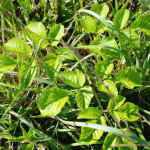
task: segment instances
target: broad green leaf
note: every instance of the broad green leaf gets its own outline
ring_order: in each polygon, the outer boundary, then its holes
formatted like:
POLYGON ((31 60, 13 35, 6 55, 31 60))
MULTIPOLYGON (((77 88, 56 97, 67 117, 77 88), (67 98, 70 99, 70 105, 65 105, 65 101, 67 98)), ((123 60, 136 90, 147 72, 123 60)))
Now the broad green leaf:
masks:
POLYGON ((75 126, 86 127, 93 128, 99 130, 101 130, 115 134, 123 137, 126 136, 129 138, 131 138, 133 140, 137 141, 142 144, 147 144, 148 146, 149 147, 150 147, 149 145, 150 143, 140 138, 134 134, 130 133, 126 131, 122 132, 122 130, 112 127, 111 127, 104 125, 90 123, 84 122, 67 121, 62 120, 63 123, 69 125, 75 126))
POLYGON ((99 91, 106 92, 104 93, 112 94, 114 96, 118 96, 118 91, 113 81, 109 80, 105 80, 104 79, 103 84, 99 82, 96 83, 98 84, 96 84, 99 91))
POLYGON ((11 71, 15 68, 17 64, 14 59, 11 58, 4 55, 0 54, 0 80, 2 78, 3 74, 7 71, 11 71))
POLYGON ((102 114, 102 112, 98 109, 94 107, 90 107, 88 108, 87 108, 80 112, 77 118, 78 119, 94 119, 99 118, 102 114))
POLYGON ((109 75, 110 75, 113 69, 113 65, 114 67, 113 63, 106 60, 104 61, 98 62, 95 66, 95 71, 97 75, 98 76, 102 79, 108 78, 106 77, 109 75))
POLYGON ((92 11, 98 14, 100 17, 105 18, 106 18, 107 15, 109 11, 109 7, 107 5, 95 4, 96 5, 92 6, 91 11, 92 11))
POLYGON ((92 33, 96 33, 96 29, 97 27, 95 22, 93 18, 89 16, 83 16, 81 20, 82 25, 85 31, 88 32, 92 33))
POLYGON ((21 65, 21 68, 19 73, 20 85, 22 88, 26 88, 31 85, 32 82, 36 74, 36 70, 37 70, 36 66, 36 62, 34 60, 33 62, 27 61, 23 61, 21 65))
POLYGON ((59 48, 58 48, 56 52, 58 56, 62 59, 64 59, 75 60, 74 53, 73 55, 72 51, 67 48, 63 47, 59 48))
POLYGON ((19 150, 34 150, 34 144, 32 143, 28 144, 21 144, 18 149, 19 150))
POLYGON ((62 108, 68 100, 69 97, 67 92, 65 90, 54 87, 50 89, 45 91, 39 100, 38 106, 42 115, 45 116, 56 116, 59 112, 60 114, 60 112, 62 108))
POLYGON ((28 7, 32 8, 32 6, 28 0, 17 0, 17 1, 21 6, 23 8, 27 8, 28 7))
POLYGON ((126 24, 128 20, 129 16, 129 10, 125 9, 120 9, 122 10, 117 11, 116 15, 115 15, 113 23, 116 30, 120 30, 120 29, 124 28, 124 27, 126 24))
POLYGON ((81 89, 82 90, 77 91, 76 96, 77 103, 80 109, 82 110, 86 108, 88 108, 89 105, 93 96, 92 88, 90 86, 86 86, 81 89))
POLYGON ((126 103, 121 107, 120 108, 120 109, 115 110, 114 113, 117 117, 119 117, 128 121, 135 121, 139 119, 140 118, 138 114, 137 114, 139 110, 138 106, 137 106, 132 103, 128 102, 126 103))
POLYGON ((126 70, 121 71, 116 75, 115 80, 117 83, 119 82, 123 84, 123 86, 129 89, 133 89, 134 87, 138 87, 142 85, 140 85, 142 82, 142 80, 139 74, 133 69, 129 67, 125 69, 126 70))
POLYGON ((143 32, 148 35, 150 35, 150 13, 146 13, 140 16, 133 22, 132 23, 130 27, 130 28, 135 30, 139 30, 143 32))
POLYGON ((98 24, 97 22, 98 27, 97 28, 97 33, 101 34, 106 31, 108 30, 107 26, 102 23, 98 24))
POLYGON ((32 22, 34 23, 30 23, 27 27, 26 25, 25 31, 26 29, 26 33, 29 39, 32 41, 33 38, 33 40, 35 45, 37 46, 40 40, 43 39, 41 44, 40 46, 42 49, 46 47, 48 44, 49 43, 45 40, 46 36, 46 31, 44 25, 40 22, 32 22))
POLYGON ((128 29, 123 30, 123 33, 127 36, 128 40, 130 40, 131 43, 136 47, 140 47, 140 41, 139 37, 133 30, 128 28, 128 29))
POLYGON ((56 24, 53 26, 52 27, 50 30, 48 37, 49 38, 53 40, 57 40, 56 41, 52 41, 52 46, 56 46, 59 42, 59 41, 64 35, 64 26, 60 24, 56 24))
POLYGON ((118 150, 133 150, 133 147, 132 147, 133 145, 135 149, 137 149, 136 145, 129 139, 129 140, 126 139, 122 137, 117 136, 111 133, 108 133, 105 139, 103 146, 103 150, 112 150, 114 145, 116 147, 117 147, 118 150), (122 147, 117 144, 123 144, 130 145, 128 144, 132 145, 131 147, 129 146, 124 146, 122 147))
POLYGON ((124 102, 126 99, 125 97, 118 95, 120 96, 112 97, 115 99, 110 99, 108 105, 107 110, 115 110, 119 108, 124 102))
POLYGON ((4 43, 4 47, 8 50, 12 52, 15 52, 21 54, 22 57, 31 57, 32 53, 32 51, 29 45, 23 41, 19 39, 15 38, 10 40, 5 44, 4 43))
MULTIPOLYGON (((96 142, 97 142, 97 139, 98 141, 103 134, 103 131, 101 130, 97 130, 92 128, 82 127, 81 130, 81 135, 80 139, 79 139, 82 144, 87 145, 92 144, 96 142)), ((100 119, 96 120, 88 121, 85 123, 90 123, 99 124, 106 125, 106 122, 104 116, 101 116, 100 119)))
POLYGON ((53 53, 49 53, 44 59, 44 61, 45 69, 49 77, 52 81, 57 77, 57 75, 61 68, 62 64, 62 63, 59 57, 58 57, 54 54, 53 53))
POLYGON ((114 51, 113 48, 114 48, 119 49, 117 44, 114 38, 110 37, 106 37, 101 44, 103 46, 107 46, 112 47, 112 49, 107 49, 103 48, 102 51, 104 53, 114 59, 114 58, 118 60, 119 59, 120 61, 120 56, 121 56, 119 52, 114 51))
MULTIPOLYGON (((11 11, 12 14, 13 10, 13 9, 11 5, 11 0, 0 0, 0 7, 2 12, 2 9, 10 11, 11 11), (3 1, 3 5, 2 3, 3 1), (4 8, 2 8, 2 7, 3 7, 4 8)), ((6 18, 5 17, 5 19, 6 19, 6 18)))
POLYGON ((74 71, 68 71, 61 73, 61 77, 64 82, 69 85, 76 88, 79 88, 83 86, 85 82, 85 76, 82 72, 77 69, 73 72, 74 71))

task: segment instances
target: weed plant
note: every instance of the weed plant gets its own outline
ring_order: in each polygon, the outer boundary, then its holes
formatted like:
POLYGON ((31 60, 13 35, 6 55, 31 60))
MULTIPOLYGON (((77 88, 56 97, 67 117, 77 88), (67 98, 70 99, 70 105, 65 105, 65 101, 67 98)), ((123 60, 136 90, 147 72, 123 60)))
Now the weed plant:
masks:
POLYGON ((147 0, 95 0, 91 1, 85 0, 43 0, 39 1, 23 0, 0 0, 1 17, 0 42, 0 137, 0 149, 34 150, 63 149, 69 150, 73 149, 96 150, 100 149, 107 150, 148 150, 150 147, 149 139, 150 127, 150 51, 149 47, 150 31, 150 2, 147 0))

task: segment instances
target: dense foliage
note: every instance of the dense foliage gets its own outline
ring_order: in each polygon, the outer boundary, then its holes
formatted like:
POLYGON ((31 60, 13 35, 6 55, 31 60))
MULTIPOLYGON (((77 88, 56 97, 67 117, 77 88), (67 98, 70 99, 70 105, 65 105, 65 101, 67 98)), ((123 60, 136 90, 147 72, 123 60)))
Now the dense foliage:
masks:
POLYGON ((43 0, 39 1, 23 0, 0 0, 1 15, 0 72, 0 149, 36 150, 57 149, 98 149, 109 150, 113 149, 124 150, 148 150, 150 146, 149 128, 150 124, 150 53, 149 45, 150 33, 150 2, 147 0, 94 0, 90 2, 87 0, 43 0))

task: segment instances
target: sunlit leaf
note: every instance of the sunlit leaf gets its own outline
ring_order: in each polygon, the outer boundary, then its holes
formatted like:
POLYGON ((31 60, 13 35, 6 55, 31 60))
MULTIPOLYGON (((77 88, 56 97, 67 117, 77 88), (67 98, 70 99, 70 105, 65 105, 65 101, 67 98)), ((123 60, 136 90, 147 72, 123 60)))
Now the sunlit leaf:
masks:
POLYGON ((123 28, 124 28, 124 27, 126 24, 128 20, 129 16, 129 10, 125 9, 120 9, 122 10, 117 11, 116 15, 115 15, 113 23, 115 28, 115 29, 119 30, 123 28))
POLYGON ((128 102, 126 103, 121 107, 119 107, 121 108, 116 110, 115 109, 114 114, 119 117, 128 121, 135 121, 139 119, 140 118, 138 114, 137 113, 139 110, 138 106, 137 106, 132 103, 128 102))
MULTIPOLYGON (((101 130, 97 130, 92 128, 82 127, 81 130, 81 135, 80 139, 79 139, 82 144, 87 145, 92 144, 96 142, 97 142, 97 139, 98 141, 103 134, 103 131, 101 130)), ((104 116, 101 116, 100 119, 96 120, 88 121, 85 123, 90 123, 99 124, 106 125, 106 122, 104 116)))
POLYGON ((146 13, 140 16, 133 22, 132 23, 130 27, 132 29, 141 31, 148 35, 150 35, 150 13, 146 13))
POLYGON ((5 44, 4 45, 6 49, 12 52, 15 52, 23 55, 20 56, 25 57, 31 57, 32 53, 32 51, 29 45, 25 42, 19 39, 15 38, 14 38, 10 40, 5 44))
POLYGON ((91 99, 93 96, 92 88, 90 86, 86 86, 81 89, 82 90, 77 91, 76 96, 77 103, 80 109, 82 110, 86 108, 88 108, 89 105, 91 101, 91 99))
POLYGON ((107 110, 115 110, 119 108, 124 102, 126 99, 125 97, 118 95, 120 96, 113 97, 113 99, 110 99, 108 105, 107 110))
POLYGON ((82 25, 85 31, 88 32, 92 33, 96 33, 96 24, 93 18, 89 16, 83 16, 81 20, 82 25))
POLYGON ((38 106, 42 115, 45 116, 56 116, 59 112, 60 114, 60 112, 62 108, 68 100, 69 97, 67 92, 65 90, 54 87, 50 89, 45 91, 39 100, 38 106))
POLYGON ((23 61, 21 65, 21 70, 20 68, 19 74, 20 84, 22 88, 26 88, 26 87, 30 86, 36 74, 36 69, 37 71, 35 59, 32 63, 29 61, 23 61))
POLYGON ((53 53, 49 53, 44 59, 44 61, 45 69, 49 77, 52 81, 57 77, 58 72, 59 72, 62 65, 62 63, 59 57, 58 57, 54 54, 53 53))
POLYGON ((45 48, 48 44, 49 43, 45 40, 46 36, 46 31, 44 25, 40 22, 32 22, 34 23, 30 23, 27 27, 26 25, 25 31, 26 29, 26 33, 29 39, 32 41, 33 38, 33 40, 35 45, 39 45, 38 44, 41 39, 43 39, 41 44, 40 46, 41 48, 45 48))
POLYGON ((13 59, 10 57, 8 57, 4 55, 0 54, 0 80, 2 78, 3 74, 7 71, 11 71, 15 68, 17 64, 14 59, 13 59))
POLYGON ((95 65, 95 69, 96 75, 102 78, 103 79, 107 78, 108 74, 109 76, 113 69, 114 64, 113 66, 113 63, 106 60, 107 61, 103 61, 99 62, 95 65))
POLYGON ((59 42, 59 41, 64 35, 64 26, 60 24, 55 24, 55 25, 51 27, 53 28, 51 28, 49 33, 48 38, 50 38, 50 41, 52 39, 57 41, 52 41, 52 46, 56 46, 59 42))
POLYGON ((109 94, 112 94, 114 96, 118 96, 118 91, 113 81, 109 80, 105 80, 104 79, 103 84, 99 82, 96 83, 98 84, 96 84, 99 91, 105 92, 109 94))
POLYGON ((76 88, 79 88, 83 86, 85 82, 85 76, 82 72, 77 69, 73 72, 74 71, 68 71, 61 73, 61 77, 64 82, 69 85, 76 88))
POLYGON ((88 108, 87 108, 80 112, 78 116, 78 119, 94 119, 99 118, 102 114, 102 112, 98 109, 94 107, 90 107, 88 108))
POLYGON ((120 82, 124 85, 123 86, 129 89, 134 89, 132 88, 141 86, 142 80, 139 74, 133 69, 129 67, 125 69, 126 70, 121 71, 116 75, 115 80, 117 83, 120 82))

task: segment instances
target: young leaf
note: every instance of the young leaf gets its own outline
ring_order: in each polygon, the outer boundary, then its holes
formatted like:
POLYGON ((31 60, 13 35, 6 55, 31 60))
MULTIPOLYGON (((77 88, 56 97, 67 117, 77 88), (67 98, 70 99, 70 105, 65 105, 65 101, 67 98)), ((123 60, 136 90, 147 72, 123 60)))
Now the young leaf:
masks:
POLYGON ((129 10, 125 9, 122 9, 118 11, 115 16, 114 19, 113 23, 116 30, 121 30, 123 27, 124 29, 124 27, 126 24, 129 17, 129 10))
MULTIPOLYGON (((107 46, 110 45, 108 46, 114 48, 119 49, 117 44, 114 38, 110 37, 106 37, 101 44, 103 46, 107 46)), ((121 55, 120 54, 120 53, 115 51, 112 49, 105 49, 105 48, 101 50, 102 52, 114 59, 114 58, 118 60, 119 60, 121 55)))
POLYGON ((126 103, 121 107, 120 108, 120 109, 115 110, 114 113, 117 117, 119 117, 128 121, 135 121, 139 119, 140 118, 138 114, 137 113, 139 110, 138 106, 137 106, 132 103, 128 102, 126 103))
POLYGON ((126 99, 125 97, 119 95, 115 97, 114 96, 114 100, 112 99, 110 99, 108 105, 107 110, 115 110, 119 108, 124 102, 126 99))
POLYGON ((32 143, 28 144, 21 144, 18 149, 19 150, 34 150, 34 144, 32 143))
POLYGON ((96 24, 93 18, 89 16, 83 16, 81 20, 82 25, 85 31, 88 32, 92 33, 96 33, 96 24))
POLYGON ((52 27, 50 30, 48 37, 49 38, 53 40, 57 40, 56 41, 52 41, 52 46, 56 46, 59 42, 59 41, 64 35, 64 26, 60 24, 56 24, 53 26, 52 27))
POLYGON ((32 65, 30 61, 23 61, 21 65, 21 68, 19 74, 20 84, 22 88, 26 88, 31 85, 32 82, 36 74, 36 69, 37 71, 36 67, 36 63, 37 62, 33 61, 32 65))
POLYGON ((114 96, 118 96, 118 91, 114 83, 115 82, 113 82, 110 80, 104 80, 103 83, 104 84, 97 82, 97 84, 96 84, 99 91, 106 92, 106 93, 111 94, 114 96))
POLYGON ((130 27, 130 28, 135 30, 139 30, 143 32, 148 35, 150 35, 150 13, 146 13, 140 16, 133 22, 132 23, 130 27))
POLYGON ((29 57, 29 55, 32 55, 32 51, 29 45, 23 41, 19 39, 14 38, 14 39, 9 40, 5 45, 4 43, 4 47, 8 50, 12 52, 15 52, 23 55, 20 56, 25 57, 29 57))
POLYGON ((74 53, 73 55, 72 51, 67 48, 63 47, 59 48, 58 48, 56 52, 58 56, 62 59, 64 59, 75 60, 74 53))
POLYGON ((83 86, 85 82, 85 76, 82 72, 77 69, 73 72, 74 71, 68 71, 61 73, 61 77, 64 82, 69 85, 76 88, 79 88, 83 86))
POLYGON ((62 65, 62 63, 59 57, 58 57, 54 54, 53 53, 49 53, 44 59, 44 61, 45 69, 49 77, 52 81, 56 78, 58 72, 59 72, 62 65))
POLYGON ((129 67, 125 69, 126 70, 121 71, 116 75, 115 80, 117 83, 120 82, 124 85, 123 86, 129 89, 133 89, 134 87, 138 87, 142 85, 140 85, 142 82, 142 80, 139 74, 133 69, 129 67))
POLYGON ((91 8, 91 12, 92 11, 98 14, 100 17, 105 18, 106 18, 107 15, 109 11, 109 7, 106 5, 95 4, 95 6, 94 4, 91 8))
MULTIPOLYGON (((101 130, 97 130, 92 128, 82 127, 81 130, 81 135, 80 139, 79 139, 82 144, 87 145, 92 144, 98 141, 103 134, 103 131, 101 130)), ((99 124, 106 125, 106 121, 103 115, 102 117, 101 115, 100 119, 96 120, 88 121, 85 123, 90 123, 99 124)))
POLYGON ((50 89, 45 91, 42 96, 39 100, 38 106, 42 115, 45 116, 56 116, 59 112, 60 114, 60 112, 62 108, 68 100, 69 97, 67 92, 65 90, 54 87, 50 89))
POLYGON ((117 146, 118 150, 125 150, 123 149, 128 150, 133 150, 132 146, 136 147, 134 148, 137 149, 136 145, 130 140, 126 140, 125 138, 117 136, 111 133, 108 133, 105 139, 103 146, 103 150, 112 150, 113 148, 113 146, 117 146), (125 144, 128 146, 122 147, 117 144, 125 144), (130 144, 131 146, 131 147, 127 145, 130 144))
POLYGON ((91 101, 91 99, 93 96, 92 88, 90 86, 86 86, 81 89, 82 90, 77 91, 76 96, 77 103, 80 109, 82 110, 86 108, 88 108, 89 105, 91 101))
POLYGON ((0 80, 2 78, 3 74, 7 71, 11 71, 15 68, 17 64, 14 59, 11 58, 4 55, 0 54, 0 80))
POLYGON ((30 23, 27 27, 26 25, 25 31, 26 29, 26 33, 29 39, 32 41, 33 38, 33 40, 35 45, 38 45, 39 42, 42 38, 43 40, 40 46, 41 48, 45 48, 48 44, 48 42, 43 38, 46 38, 46 31, 44 25, 40 22, 32 22, 34 23, 30 23))
POLYGON ((123 33, 127 36, 128 40, 130 40, 131 43, 136 47, 140 47, 140 41, 139 37, 133 30, 128 28, 128 29, 123 30, 123 33))
POLYGON ((104 61, 98 62, 95 66, 95 71, 98 77, 99 75, 101 79, 103 79, 107 78, 108 74, 109 76, 113 69, 113 63, 106 60, 104 61))
POLYGON ((80 112, 77 119, 94 119, 99 118, 102 114, 102 112, 98 109, 94 107, 91 107, 87 108, 80 112))

